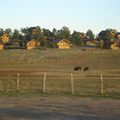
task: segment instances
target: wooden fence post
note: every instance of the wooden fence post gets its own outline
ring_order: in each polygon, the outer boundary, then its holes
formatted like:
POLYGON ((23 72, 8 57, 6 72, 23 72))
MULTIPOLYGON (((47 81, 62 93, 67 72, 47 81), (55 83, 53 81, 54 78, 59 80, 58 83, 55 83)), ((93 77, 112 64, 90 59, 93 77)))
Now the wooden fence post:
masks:
POLYGON ((46 73, 44 73, 43 86, 43 93, 47 92, 46 91, 46 73))
POLYGON ((21 90, 20 89, 19 83, 20 81, 20 74, 18 72, 17 77, 17 91, 21 90))
POLYGON ((104 92, 104 88, 103 85, 104 87, 103 82, 103 75, 101 73, 100 77, 101 83, 101 96, 104 92))
POLYGON ((74 83, 73 74, 71 72, 71 93, 74 94, 74 83))

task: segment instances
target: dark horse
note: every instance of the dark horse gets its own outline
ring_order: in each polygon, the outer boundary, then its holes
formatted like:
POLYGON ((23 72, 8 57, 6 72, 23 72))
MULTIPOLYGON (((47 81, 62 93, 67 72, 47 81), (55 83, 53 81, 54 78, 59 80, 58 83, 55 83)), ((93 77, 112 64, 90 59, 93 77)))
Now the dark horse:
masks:
POLYGON ((86 67, 82 70, 84 71, 88 71, 89 69, 90 68, 86 67))
POLYGON ((82 70, 82 67, 78 66, 75 66, 74 69, 74 71, 82 70))

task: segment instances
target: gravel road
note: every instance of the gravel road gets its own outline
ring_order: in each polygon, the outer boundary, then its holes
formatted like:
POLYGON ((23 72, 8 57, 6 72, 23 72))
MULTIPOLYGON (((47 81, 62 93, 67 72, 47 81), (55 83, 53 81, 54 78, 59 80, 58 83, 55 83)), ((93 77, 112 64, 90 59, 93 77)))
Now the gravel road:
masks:
POLYGON ((15 97, 1 97, 0 100, 0 120, 120 120, 120 100, 118 99, 102 98, 82 97, 61 96, 51 95, 49 96, 45 95, 47 96, 28 97, 23 96, 15 97))

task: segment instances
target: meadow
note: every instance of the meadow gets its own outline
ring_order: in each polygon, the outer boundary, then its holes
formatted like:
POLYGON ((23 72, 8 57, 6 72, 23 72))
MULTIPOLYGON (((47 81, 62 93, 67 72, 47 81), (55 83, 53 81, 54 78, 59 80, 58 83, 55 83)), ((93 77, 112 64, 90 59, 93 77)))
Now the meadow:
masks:
POLYGON ((120 66, 119 59, 120 61, 120 50, 116 51, 111 50, 93 49, 86 49, 85 51, 79 48, 73 49, 63 50, 55 49, 37 50, 21 50, 17 49, 13 50, 6 50, 0 51, 0 68, 3 69, 31 69, 42 69, 61 70, 72 71, 74 66, 76 65, 83 66, 83 67, 86 66, 90 67, 91 70, 119 70, 120 66))
POLYGON ((88 48, 83 50, 82 48, 73 48, 75 49, 63 50, 56 49, 36 50, 8 50, 0 51, 0 91, 3 92, 31 92, 50 93, 70 94, 73 92, 71 82, 71 72, 73 75, 73 83, 74 95, 86 95, 101 96, 101 82, 100 76, 102 73, 103 77, 104 83, 103 82, 104 91, 102 95, 107 96, 120 96, 120 62, 120 50, 115 51, 111 50, 93 49, 88 48), (74 71, 74 66, 89 67, 89 71, 74 71), (44 86, 44 74, 46 74, 46 79, 45 88, 43 88, 44 86), (19 87, 17 83, 18 78, 17 74, 19 73, 20 74, 19 79, 19 87))

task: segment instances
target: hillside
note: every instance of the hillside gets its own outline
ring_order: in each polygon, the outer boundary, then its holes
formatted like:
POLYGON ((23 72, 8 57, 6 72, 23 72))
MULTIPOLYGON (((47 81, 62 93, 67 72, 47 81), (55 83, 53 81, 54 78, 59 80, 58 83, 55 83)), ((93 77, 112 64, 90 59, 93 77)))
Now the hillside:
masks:
POLYGON ((84 67, 89 67, 91 71, 104 70, 110 70, 119 71, 120 67, 120 50, 116 51, 111 50, 93 49, 81 50, 83 49, 74 48, 76 49, 62 50, 56 49, 38 50, 8 50, 0 51, 0 69, 46 69, 52 71, 57 71, 61 70, 66 71, 73 71, 73 69, 76 65, 84 67))

